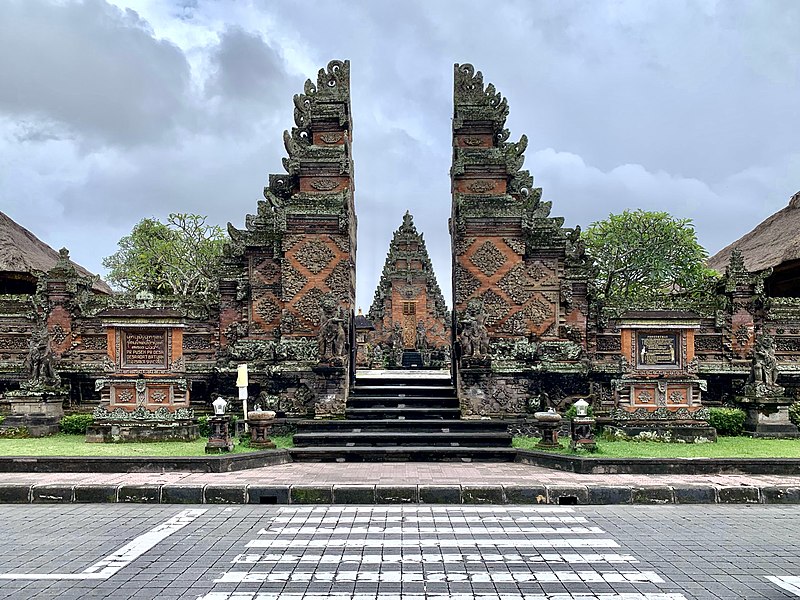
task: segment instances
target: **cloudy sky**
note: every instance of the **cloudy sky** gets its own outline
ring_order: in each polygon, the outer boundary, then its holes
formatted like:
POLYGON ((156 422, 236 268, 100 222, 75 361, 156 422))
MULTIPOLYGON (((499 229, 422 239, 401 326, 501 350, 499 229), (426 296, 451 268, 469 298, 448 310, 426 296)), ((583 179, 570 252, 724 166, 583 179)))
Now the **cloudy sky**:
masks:
POLYGON ((292 96, 332 58, 350 59, 357 211, 359 220, 358 303, 368 310, 392 232, 407 208, 424 234, 446 299, 450 304, 448 215, 453 62, 471 62, 509 99, 511 136, 529 135, 526 166, 567 226, 583 225, 628 208, 662 209, 695 222, 700 240, 712 254, 782 207, 800 187, 800 5, 796 0, 495 0, 286 0, 0 0, 0 209, 54 247, 69 246, 74 260, 102 274, 101 262, 139 219, 186 211, 208 215, 210 222, 243 226, 245 213, 254 211, 269 172, 281 173, 282 131, 292 126, 292 96))

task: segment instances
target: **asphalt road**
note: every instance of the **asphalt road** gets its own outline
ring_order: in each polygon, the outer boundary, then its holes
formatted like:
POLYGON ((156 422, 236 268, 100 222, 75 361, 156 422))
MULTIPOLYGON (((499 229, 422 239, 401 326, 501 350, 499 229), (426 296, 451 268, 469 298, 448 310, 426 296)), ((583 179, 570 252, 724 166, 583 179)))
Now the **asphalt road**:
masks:
POLYGON ((283 506, 75 505, 0 505, 0 599, 82 599, 323 600, 591 600, 774 599, 800 598, 800 507, 751 505, 589 506, 283 506))

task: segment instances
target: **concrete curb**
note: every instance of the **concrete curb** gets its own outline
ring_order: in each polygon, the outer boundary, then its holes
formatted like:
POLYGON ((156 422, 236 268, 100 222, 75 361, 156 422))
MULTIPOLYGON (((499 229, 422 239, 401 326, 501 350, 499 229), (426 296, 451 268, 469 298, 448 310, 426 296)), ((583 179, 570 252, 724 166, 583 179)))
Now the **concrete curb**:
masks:
POLYGON ((515 462, 579 474, 607 475, 612 474, 664 475, 748 474, 753 475, 797 475, 800 471, 800 459, 796 458, 615 458, 591 456, 573 456, 540 451, 518 449, 515 462))
POLYGON ((42 457, 20 456, 0 456, 0 472, 13 473, 64 473, 68 472, 93 473, 136 473, 178 471, 196 473, 217 473, 230 472, 283 464, 292 462, 289 451, 285 449, 232 454, 185 457, 140 457, 56 456, 42 457))
POLYGON ((210 484, 146 484, 142 485, 70 484, 0 484, 0 504, 89 503, 208 504, 288 504, 299 505, 342 504, 364 505, 383 504, 455 504, 472 505, 537 504, 541 505, 680 504, 800 504, 800 486, 779 486, 656 485, 642 486, 594 484, 582 485, 360 485, 353 484, 303 485, 210 484))

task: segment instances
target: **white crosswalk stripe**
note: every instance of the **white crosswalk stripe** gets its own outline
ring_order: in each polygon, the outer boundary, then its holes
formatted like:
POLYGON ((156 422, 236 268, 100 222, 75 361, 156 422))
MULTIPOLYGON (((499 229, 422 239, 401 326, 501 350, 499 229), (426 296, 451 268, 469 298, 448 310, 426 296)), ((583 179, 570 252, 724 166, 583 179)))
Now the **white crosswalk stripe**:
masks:
POLYGON ((232 558, 231 568, 212 581, 217 587, 197 600, 431 600, 687 600, 681 593, 663 591, 660 586, 666 582, 656 571, 638 569, 636 556, 613 551, 620 545, 601 528, 593 525, 569 507, 440 507, 436 506, 344 507, 283 507, 245 545, 246 551, 232 558), (363 593, 358 586, 371 586, 370 593, 363 593))
POLYGON ((796 596, 800 597, 800 576, 768 576, 765 578, 785 591, 792 593, 796 596))

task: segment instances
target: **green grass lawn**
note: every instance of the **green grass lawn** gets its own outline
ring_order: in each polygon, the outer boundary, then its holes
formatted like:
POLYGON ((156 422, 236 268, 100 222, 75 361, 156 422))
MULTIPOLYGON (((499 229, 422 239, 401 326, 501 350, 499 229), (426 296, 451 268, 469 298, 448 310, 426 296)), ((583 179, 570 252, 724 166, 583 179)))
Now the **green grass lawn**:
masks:
MULTIPOLYGON (((204 456, 207 439, 202 437, 192 442, 115 443, 86 443, 83 435, 75 435, 57 434, 52 436, 42 438, 0 439, 0 456, 171 456, 204 456)), ((277 436, 272 438, 278 448, 292 447, 292 436, 277 436)), ((255 451, 255 449, 242 446, 237 443, 234 449, 234 453, 255 451)))
MULTIPOLYGON (((716 443, 688 444, 653 442, 608 441, 598 440, 598 451, 594 453, 580 452, 581 456, 636 458, 698 458, 702 457, 717 458, 800 458, 800 439, 764 439, 744 437, 720 437, 716 443)), ((513 446, 517 448, 534 450, 540 438, 530 437, 514 437, 513 446)), ((569 451, 567 441, 563 441, 564 448, 558 452, 572 455, 577 454, 569 451)))

